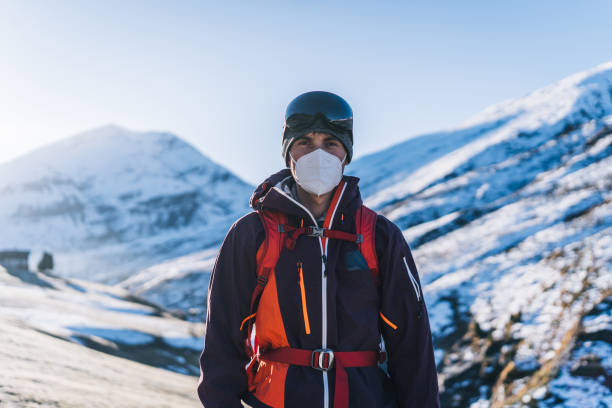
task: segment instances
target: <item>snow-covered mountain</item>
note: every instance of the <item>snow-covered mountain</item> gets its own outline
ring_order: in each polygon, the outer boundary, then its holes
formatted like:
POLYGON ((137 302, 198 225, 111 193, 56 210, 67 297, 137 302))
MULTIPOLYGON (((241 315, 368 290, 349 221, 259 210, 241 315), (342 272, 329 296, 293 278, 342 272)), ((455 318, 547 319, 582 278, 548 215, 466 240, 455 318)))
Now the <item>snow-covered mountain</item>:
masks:
POLYGON ((185 317, 189 320, 202 323, 206 318, 206 300, 209 281, 219 248, 215 247, 207 250, 197 252, 166 261, 142 270, 119 284, 135 296, 146 300, 185 317))
POLYGON ((161 132, 134 132, 115 126, 107 126, 76 135, 31 152, 0 166, 0 223, 4 226, 0 238, 0 248, 28 248, 34 251, 51 250, 62 273, 91 280, 114 283, 132 275, 136 271, 162 261, 220 244, 232 220, 248 211, 248 198, 253 188, 224 168, 205 157, 194 147, 172 134, 161 132))
POLYGON ((471 118, 457 129, 418 137, 353 162, 351 173, 361 177, 367 203, 398 224, 413 249, 422 280, 431 319, 445 407, 500 407, 504 406, 575 407, 612 406, 612 172, 612 63, 606 63, 586 72, 578 73, 517 100, 500 103, 471 118))

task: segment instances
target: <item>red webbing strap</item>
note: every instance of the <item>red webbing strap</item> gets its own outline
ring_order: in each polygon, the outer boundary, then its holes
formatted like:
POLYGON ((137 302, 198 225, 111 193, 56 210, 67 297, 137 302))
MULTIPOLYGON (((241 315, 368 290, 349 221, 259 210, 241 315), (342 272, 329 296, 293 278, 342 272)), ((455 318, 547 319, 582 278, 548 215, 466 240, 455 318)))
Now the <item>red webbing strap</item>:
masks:
POLYGON ((287 230, 291 230, 290 234, 286 237, 286 241, 285 243, 287 248, 291 251, 295 249, 295 246, 298 238, 302 235, 308 233, 310 227, 305 227, 297 228, 292 230, 287 226, 282 226, 287 230))
POLYGON ((245 344, 247 355, 254 357, 255 351, 251 346, 250 339, 258 301, 268 281, 270 275, 275 267, 284 244, 284 235, 279 232, 278 225, 287 223, 287 217, 284 213, 265 210, 257 210, 265 232, 265 238, 257 253, 257 282, 251 296, 249 316, 242 322, 248 321, 245 344))
POLYGON ((257 281, 251 296, 249 315, 243 320, 240 331, 247 322, 246 336, 244 340, 245 352, 250 357, 250 361, 245 368, 247 377, 249 390, 255 389, 255 379, 258 368, 257 359, 257 354, 258 346, 257 335, 253 339, 253 343, 251 343, 252 334, 258 301, 268 281, 270 275, 274 269, 284 243, 284 236, 279 231, 278 224, 283 224, 287 222, 287 216, 283 213, 264 210, 260 207, 256 209, 265 233, 265 237, 263 242, 258 249, 256 257, 257 267, 256 271, 257 281))
MULTIPOLYGON (((310 226, 298 228, 293 228, 290 226, 283 226, 284 231, 290 231, 286 239, 285 246, 290 250, 294 250, 297 240, 301 235, 306 234, 310 236, 314 235, 314 228, 310 226)), ((344 240, 352 242, 360 242, 360 237, 358 234, 354 234, 339 230, 323 229, 322 236, 327 238, 344 240)))
MULTIPOLYGON (((375 351, 355 351, 351 352, 333 352, 334 358, 333 363, 336 367, 335 393, 334 396, 334 408, 348 408, 349 400, 349 391, 348 378, 345 367, 360 367, 375 366, 381 361, 382 353, 375 351)), ((260 356, 260 359, 271 361, 316 368, 312 363, 318 361, 318 354, 319 350, 310 350, 290 348, 280 348, 266 352, 260 356)))
POLYGON ((333 239, 337 239, 349 241, 354 242, 358 242, 359 240, 359 235, 346 232, 338 230, 324 230, 323 235, 326 237, 333 239))
POLYGON ((356 223, 356 233, 363 235, 363 242, 359 244, 359 248, 366 261, 377 286, 379 285, 379 273, 378 262, 375 245, 375 235, 377 216, 376 212, 363 205, 356 211, 355 219, 356 223))
POLYGON ((270 273, 274 270, 284 243, 285 236, 278 231, 278 225, 282 225, 287 223, 287 215, 280 212, 274 212, 266 210, 257 212, 260 217, 265 233, 265 237, 261 251, 258 255, 257 264, 257 283, 252 295, 250 305, 250 315, 256 312, 256 303, 268 280, 270 273))

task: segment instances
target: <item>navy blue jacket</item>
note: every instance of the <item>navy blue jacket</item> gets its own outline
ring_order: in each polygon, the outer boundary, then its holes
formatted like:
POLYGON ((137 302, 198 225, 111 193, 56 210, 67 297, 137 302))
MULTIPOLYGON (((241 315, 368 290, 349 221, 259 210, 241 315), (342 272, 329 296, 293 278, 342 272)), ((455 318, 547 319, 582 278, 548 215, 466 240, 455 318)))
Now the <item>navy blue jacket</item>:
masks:
MULTIPOLYGON (((356 244, 352 242, 332 239, 326 242, 327 267, 321 264, 322 249, 318 237, 300 236, 294 250, 283 249, 271 280, 266 287, 266 310, 258 309, 256 327, 268 327, 271 320, 282 320, 281 337, 291 347, 305 349, 329 348, 336 351, 378 350, 381 334, 388 354, 388 375, 378 366, 348 368, 350 408, 374 408, 381 407, 422 408, 439 407, 438 384, 429 321, 418 274, 410 249, 398 227, 382 215, 377 215, 375 242, 381 281, 377 286, 356 244), (303 263, 303 287, 307 297, 303 303, 296 266, 303 263), (305 312, 308 316, 310 333, 305 332, 305 312)), ((262 224, 256 212, 252 212, 235 222, 230 229, 219 252, 210 281, 208 297, 205 346, 200 358, 201 375, 198 387, 199 398, 205 408, 241 408, 241 399, 253 407, 332 408, 335 378, 334 370, 323 372, 307 367, 280 364, 260 366, 256 383, 249 388, 245 367, 249 361, 245 348, 246 329, 240 327, 248 315, 251 296, 256 283, 256 254, 265 237, 262 224)), ((311 213, 276 185, 291 176, 287 168, 270 177, 254 191, 250 205, 285 212, 294 224, 315 225, 311 213)), ((355 233, 354 213, 362 204, 357 177, 343 176, 346 185, 336 207, 332 209, 331 228, 355 233)), ((262 333, 260 343, 274 344, 279 333, 262 333)))

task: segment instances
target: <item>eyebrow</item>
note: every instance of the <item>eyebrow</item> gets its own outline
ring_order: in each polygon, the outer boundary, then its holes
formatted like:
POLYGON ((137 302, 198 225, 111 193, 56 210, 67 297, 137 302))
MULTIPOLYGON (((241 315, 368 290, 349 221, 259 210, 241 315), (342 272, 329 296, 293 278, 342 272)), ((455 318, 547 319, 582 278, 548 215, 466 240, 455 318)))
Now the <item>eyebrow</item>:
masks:
MULTIPOLYGON (((296 139, 296 143, 299 140, 306 139, 304 140, 313 141, 314 139, 314 137, 309 135, 302 135, 296 139)), ((325 142, 332 140, 333 141, 339 141, 335 136, 331 135, 328 134, 323 140, 325 142)))

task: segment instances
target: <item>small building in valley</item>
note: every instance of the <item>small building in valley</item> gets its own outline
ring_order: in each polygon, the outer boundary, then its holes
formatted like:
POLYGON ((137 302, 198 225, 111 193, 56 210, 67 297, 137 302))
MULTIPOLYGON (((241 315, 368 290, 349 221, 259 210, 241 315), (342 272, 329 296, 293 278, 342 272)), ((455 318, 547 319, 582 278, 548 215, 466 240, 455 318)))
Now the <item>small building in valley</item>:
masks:
POLYGON ((8 270, 28 270, 29 266, 28 261, 30 251, 22 250, 0 250, 0 265, 4 267, 8 270))

